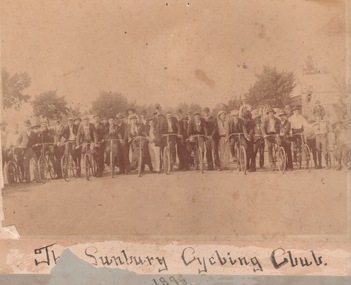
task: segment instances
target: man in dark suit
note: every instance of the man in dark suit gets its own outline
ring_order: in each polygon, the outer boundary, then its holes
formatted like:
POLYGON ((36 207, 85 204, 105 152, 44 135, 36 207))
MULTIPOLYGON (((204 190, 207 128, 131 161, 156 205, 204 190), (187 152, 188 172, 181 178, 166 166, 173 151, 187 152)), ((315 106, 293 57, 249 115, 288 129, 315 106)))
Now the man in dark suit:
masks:
POLYGON ((36 133, 31 129, 31 123, 29 120, 25 121, 25 129, 19 136, 18 140, 18 144, 22 147, 24 152, 23 156, 24 160, 24 179, 27 184, 31 181, 30 172, 30 160, 33 159, 34 161, 34 178, 36 182, 40 182, 40 180, 38 174, 38 158, 36 154, 33 149, 33 148, 38 142, 38 137, 36 133))
POLYGON ((76 140, 79 126, 75 124, 74 123, 74 119, 73 117, 69 117, 67 126, 65 126, 62 130, 61 136, 64 142, 69 142, 68 147, 68 151, 71 152, 73 160, 74 160, 77 168, 77 176, 80 176, 81 172, 81 165, 80 161, 81 153, 80 149, 75 149, 76 140))
POLYGON ((94 153, 97 160, 97 177, 102 177, 104 169, 104 158, 105 144, 103 141, 105 133, 105 126, 102 121, 101 119, 101 115, 97 114, 93 116, 95 128, 96 129, 97 143, 94 153))
MULTIPOLYGON (((167 111, 166 113, 167 125, 167 130, 166 134, 169 134, 178 135, 178 120, 173 116, 171 111, 167 111)), ((172 164, 176 162, 176 148, 177 138, 174 136, 170 136, 169 139, 170 143, 170 147, 171 157, 172 164)), ((161 139, 161 143, 165 145, 167 145, 167 138, 165 137, 161 139)))
MULTIPOLYGON (((271 135, 280 134, 280 120, 274 116, 276 113, 273 108, 269 108, 267 111, 267 115, 268 115, 262 123, 261 128, 263 135, 266 140, 267 143, 268 155, 271 167, 274 168, 273 153, 273 143, 275 139, 274 137, 270 136, 271 135)), ((276 141, 279 145, 280 144, 280 140, 278 136, 276 140, 276 141)))
POLYGON ((130 173, 130 169, 129 150, 130 152, 128 141, 127 127, 128 125, 124 121, 124 117, 122 113, 120 113, 116 115, 116 124, 115 126, 117 138, 122 139, 124 143, 118 142, 117 147, 117 165, 120 169, 120 173, 124 173, 128 174, 130 173))
POLYGON ((177 149, 178 153, 179 165, 178 170, 188 170, 189 168, 188 155, 186 144, 187 132, 188 123, 188 119, 187 117, 183 115, 182 109, 178 109, 176 112, 176 118, 178 122, 178 127, 177 125, 178 131, 177 149))
MULTIPOLYGON (((203 154, 204 147, 204 139, 200 137, 197 142, 194 137, 196 135, 201 135, 208 136, 208 132, 207 125, 206 121, 202 118, 201 119, 201 115, 199 112, 195 112, 197 113, 194 113, 194 118, 189 122, 188 127, 187 133, 188 139, 191 143, 190 145, 193 153, 194 152, 195 153, 196 148, 196 144, 200 144, 202 151, 202 156, 204 153, 203 154)), ((195 164, 197 169, 198 169, 199 165, 198 157, 196 155, 195 158, 195 164)))
MULTIPOLYGON (((236 159, 238 154, 235 153, 235 145, 239 140, 239 136, 234 136, 230 137, 231 134, 243 133, 243 120, 239 118, 239 111, 237 110, 232 110, 230 114, 230 120, 229 118, 228 123, 226 126, 227 130, 226 131, 226 139, 228 143, 229 141, 229 148, 231 153, 234 158, 235 159, 236 159)), ((246 149, 247 147, 246 141, 242 135, 240 137, 240 142, 246 149)))
POLYGON ((77 150, 81 144, 82 146, 81 150, 82 154, 86 154, 87 144, 90 144, 90 149, 94 149, 95 145, 97 145, 97 135, 96 130, 94 124, 90 123, 89 118, 90 117, 86 116, 82 118, 82 122, 79 127, 77 132, 76 141, 76 148, 77 150))
POLYGON ((284 110, 279 113, 280 122, 280 126, 281 144, 284 149, 287 156, 286 167, 287 170, 291 170, 293 169, 292 156, 291 145, 290 136, 291 128, 291 124, 288 119, 288 115, 284 110))
POLYGON ((245 110, 242 116, 243 122, 243 128, 244 138, 246 142, 246 149, 245 147, 247 159, 247 164, 246 168, 247 168, 249 172, 255 172, 256 170, 256 166, 254 154, 253 150, 254 138, 254 131, 255 125, 252 119, 251 111, 245 110))
POLYGON ((209 135, 212 139, 213 140, 207 140, 205 141, 206 149, 206 157, 208 164, 208 170, 214 170, 214 163, 216 167, 216 168, 220 170, 220 164, 218 150, 219 137, 218 133, 217 124, 217 119, 212 116, 208 107, 204 107, 203 112, 204 118, 207 124, 207 127, 209 135), (212 157, 212 151, 214 155, 212 157))

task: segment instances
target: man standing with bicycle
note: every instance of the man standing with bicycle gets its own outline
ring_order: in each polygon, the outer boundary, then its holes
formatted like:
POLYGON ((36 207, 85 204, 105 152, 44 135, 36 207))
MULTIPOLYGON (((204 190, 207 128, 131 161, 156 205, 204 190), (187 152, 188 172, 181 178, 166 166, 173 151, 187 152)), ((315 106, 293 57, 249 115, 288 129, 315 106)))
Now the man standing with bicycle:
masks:
POLYGON ((247 160, 247 164, 246 168, 247 168, 249 172, 254 172, 256 171, 256 167, 255 158, 253 154, 254 133, 254 130, 255 126, 253 120, 252 122, 252 117, 251 112, 247 110, 243 113, 242 117, 243 121, 243 128, 244 138, 246 142, 246 148, 244 145, 246 152, 247 160))
POLYGON ((293 109, 293 115, 288 118, 290 119, 288 119, 291 124, 292 139, 294 148, 293 152, 294 154, 294 160, 297 161, 301 161, 301 154, 302 150, 301 148, 302 144, 302 140, 301 136, 308 125, 308 124, 305 118, 300 114, 300 110, 299 106, 294 106, 293 109))
POLYGON ((263 136, 266 140, 267 143, 268 155, 271 168, 273 169, 275 168, 273 154, 273 146, 275 141, 279 146, 280 142, 279 136, 280 132, 280 120, 274 116, 276 113, 273 108, 269 108, 266 113, 268 115, 262 123, 261 128, 263 135, 263 136), (275 138, 271 135, 279 135, 275 138))
POLYGON ((293 169, 292 156, 291 147, 290 136, 291 128, 291 124, 288 120, 288 118, 287 114, 284 110, 280 112, 278 116, 279 116, 281 123, 280 128, 281 144, 284 149, 287 156, 286 164, 286 168, 287 170, 291 170, 293 169))
POLYGON ((18 144, 22 147, 24 152, 23 156, 24 160, 24 182, 26 183, 30 183, 31 179, 30 174, 30 160, 34 159, 34 168, 33 172, 35 181, 39 183, 40 181, 38 174, 38 158, 36 154, 33 149, 34 146, 38 143, 38 139, 37 135, 31 128, 31 122, 27 119, 24 124, 25 125, 25 129, 19 136, 18 140, 18 144))
POLYGON ((124 141, 122 142, 117 142, 117 159, 118 163, 117 165, 119 168, 121 174, 129 174, 130 172, 130 165, 129 154, 130 148, 128 142, 127 130, 128 126, 124 121, 124 117, 122 113, 120 113, 116 115, 116 124, 115 126, 117 138, 118 138, 124 141))
POLYGON ((97 140, 97 144, 94 149, 95 156, 97 161, 97 173, 96 177, 102 177, 104 169, 104 157, 105 145, 103 141, 104 136, 105 132, 105 125, 102 123, 101 116, 102 115, 96 114, 93 117, 94 121, 95 120, 94 124, 96 131, 97 140))
MULTIPOLYGON (((178 135, 178 122, 176 118, 172 116, 172 112, 170 110, 166 112, 167 126, 168 126, 166 134, 173 135, 178 135)), ((176 148, 177 138, 174 136, 170 136, 169 139, 170 145, 171 165, 173 165, 176 161, 176 148)), ((165 137, 161 139, 162 141, 162 143, 167 144, 167 138, 165 137), (165 143, 163 142, 166 141, 165 143)))
POLYGON ((177 149, 178 153, 179 165, 178 170, 188 170, 189 168, 188 155, 186 144, 186 140, 188 123, 188 118, 185 116, 183 116, 183 111, 179 108, 176 112, 176 117, 178 121, 178 126, 177 124, 178 132, 177 149))
POLYGON ((209 107, 204 107, 203 112, 204 118, 207 124, 207 127, 209 135, 212 139, 213 140, 207 140, 205 141, 206 149, 206 157, 208 164, 208 170, 214 170, 214 163, 217 169, 221 168, 220 167, 219 157, 218 152, 218 142, 219 140, 217 126, 217 119, 212 116, 209 107))
MULTIPOLYGON (((230 118, 228 121, 226 133, 226 141, 228 142, 230 151, 235 161, 237 158, 238 153, 235 153, 235 144, 237 144, 239 140, 239 136, 237 137, 233 137, 229 138, 231 134, 242 133, 243 133, 243 120, 239 118, 239 111, 237 110, 232 110, 230 114, 230 118)), ((245 148, 246 149, 247 148, 246 141, 243 137, 244 136, 240 136, 240 142, 245 148)))
POLYGON ((69 117, 67 126, 64 127, 62 131, 62 136, 64 140, 64 142, 69 142, 68 147, 68 151, 72 153, 72 157, 77 167, 77 176, 79 177, 81 173, 81 167, 80 160, 81 154, 80 149, 75 149, 74 144, 75 146, 79 126, 75 124, 74 123, 74 119, 73 117, 69 117))
POLYGON ((94 149, 94 146, 97 145, 97 135, 96 130, 94 124, 93 124, 89 122, 89 118, 90 117, 87 116, 83 117, 82 122, 78 129, 76 139, 76 149, 78 149, 81 145, 81 154, 85 154, 87 150, 87 145, 90 144, 90 149, 94 149))

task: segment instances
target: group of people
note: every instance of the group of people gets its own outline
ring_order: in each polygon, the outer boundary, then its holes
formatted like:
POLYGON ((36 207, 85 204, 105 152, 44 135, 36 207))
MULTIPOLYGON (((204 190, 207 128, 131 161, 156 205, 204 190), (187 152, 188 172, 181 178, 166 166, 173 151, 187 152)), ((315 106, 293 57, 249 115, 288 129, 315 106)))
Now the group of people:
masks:
POLYGON ((69 117, 65 126, 60 119, 55 120, 55 125, 50 127, 47 121, 43 121, 39 124, 32 124, 29 119, 24 122, 25 131, 19 132, 17 123, 10 126, 1 123, 3 166, 16 152, 19 164, 23 170, 25 182, 30 182, 32 172, 35 180, 39 182, 37 162, 44 142, 53 144, 46 146, 52 157, 57 178, 62 178, 61 159, 68 146, 77 167, 77 175, 81 172, 81 156, 90 148, 97 163, 97 177, 101 177, 106 166, 117 166, 120 174, 131 174, 138 166, 140 155, 142 155, 142 172, 147 165, 150 172, 161 173, 163 168, 162 162, 163 150, 167 144, 170 148, 170 157, 172 164, 177 162, 177 170, 184 171, 199 167, 198 157, 194 153, 201 150, 206 158, 208 170, 228 170, 231 159, 236 159, 235 146, 239 142, 246 150, 248 172, 256 172, 256 157, 259 156, 258 163, 260 168, 265 168, 264 152, 267 148, 270 167, 274 167, 273 147, 274 143, 281 145, 287 154, 286 169, 293 170, 293 161, 299 161, 301 153, 298 149, 304 139, 312 151, 315 168, 330 167, 328 156, 332 146, 338 164, 336 169, 342 169, 342 163, 349 167, 350 155, 348 126, 341 122, 331 125, 324 119, 325 113, 323 107, 314 113, 315 119, 307 121, 300 113, 299 107, 280 109, 277 114, 276 109, 268 108, 264 114, 254 114, 249 104, 243 104, 240 109, 229 112, 222 110, 213 115, 207 106, 200 112, 184 114, 180 108, 173 115, 172 111, 163 112, 161 106, 156 106, 154 113, 150 115, 143 111, 139 114, 133 109, 107 117, 95 114, 91 120, 91 116, 77 117, 69 117), (135 140, 134 137, 145 137, 145 140, 135 140), (113 161, 109 161, 111 150, 113 154, 113 161), (31 172, 30 160, 35 162, 31 172), (241 136, 230 136, 240 132, 241 136), (115 139, 111 145, 108 139, 115 139), (196 147, 201 144, 201 148, 196 147))

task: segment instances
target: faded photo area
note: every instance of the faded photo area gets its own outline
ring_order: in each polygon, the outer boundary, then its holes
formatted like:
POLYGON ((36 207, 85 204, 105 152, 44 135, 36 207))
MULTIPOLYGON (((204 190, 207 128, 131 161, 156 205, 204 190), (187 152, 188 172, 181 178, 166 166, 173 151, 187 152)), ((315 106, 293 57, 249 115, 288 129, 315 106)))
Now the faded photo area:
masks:
POLYGON ((185 1, 69 1, 1 0, 1 70, 2 98, 1 110, 2 190, 3 227, 12 227, 23 238, 39 238, 140 239, 296 241, 307 240, 343 242, 350 239, 350 200, 349 193, 351 160, 350 137, 351 124, 350 101, 350 38, 348 1, 307 0, 285 1, 272 0, 218 1, 203 0, 185 1))

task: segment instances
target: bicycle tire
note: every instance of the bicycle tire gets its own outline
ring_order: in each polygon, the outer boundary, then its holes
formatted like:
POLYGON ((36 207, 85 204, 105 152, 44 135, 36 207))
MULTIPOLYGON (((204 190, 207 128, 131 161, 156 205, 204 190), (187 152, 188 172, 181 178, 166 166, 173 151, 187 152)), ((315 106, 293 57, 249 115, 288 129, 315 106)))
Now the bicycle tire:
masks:
POLYGON ((280 146, 277 150, 278 154, 276 154, 278 165, 278 170, 282 173, 284 173, 286 169, 286 154, 284 148, 280 146))
POLYGON ((97 162, 96 158, 92 155, 90 156, 91 168, 91 172, 94 177, 98 176, 97 175, 98 169, 97 162))
POLYGON ((22 169, 17 162, 15 162, 17 167, 18 181, 20 183, 22 183, 24 180, 24 174, 22 170, 22 169))
POLYGON ((73 156, 69 156, 69 170, 71 173, 70 177, 77 177, 76 171, 77 171, 76 163, 75 162, 72 157, 73 156))
POLYGON ((47 170, 51 179, 55 179, 58 176, 55 170, 54 165, 54 164, 51 158, 47 158, 47 170))
POLYGON ((90 166, 91 168, 90 162, 90 158, 88 154, 85 154, 84 157, 84 162, 86 177, 87 181, 90 181, 90 170, 91 172, 90 166))
POLYGON ((47 161, 45 156, 41 155, 38 160, 38 166, 39 178, 42 182, 42 180, 46 180, 47 176, 46 178, 47 165, 47 161))
POLYGON ((114 178, 114 160, 112 148, 113 148, 112 144, 111 143, 111 148, 109 156, 111 157, 109 157, 110 159, 111 175, 111 178, 114 178))
POLYGON ((245 146, 240 146, 239 155, 240 164, 241 170, 243 173, 245 175, 247 171, 247 160, 246 151, 244 147, 245 146))
POLYGON ((170 172, 170 161, 169 148, 170 147, 166 146, 163 151, 163 161, 165 175, 166 174, 168 175, 170 172))
POLYGON ((142 151, 144 150, 140 147, 139 159, 138 168, 137 166, 138 176, 141 177, 142 170, 143 158, 142 151))
POLYGON ((10 186, 14 186, 18 182, 17 178, 17 171, 16 164, 12 161, 10 161, 7 166, 7 179, 10 186))
POLYGON ((200 169, 201 173, 204 173, 204 166, 203 159, 202 150, 200 146, 198 149, 198 157, 200 169))
POLYGON ((65 154, 61 159, 61 166, 62 176, 65 181, 68 182, 70 181, 70 170, 69 155, 65 154))
POLYGON ((306 166, 308 170, 308 172, 310 172, 312 168, 311 157, 312 159, 312 154, 310 149, 308 145, 307 144, 303 144, 306 154, 305 153, 306 157, 306 166))

